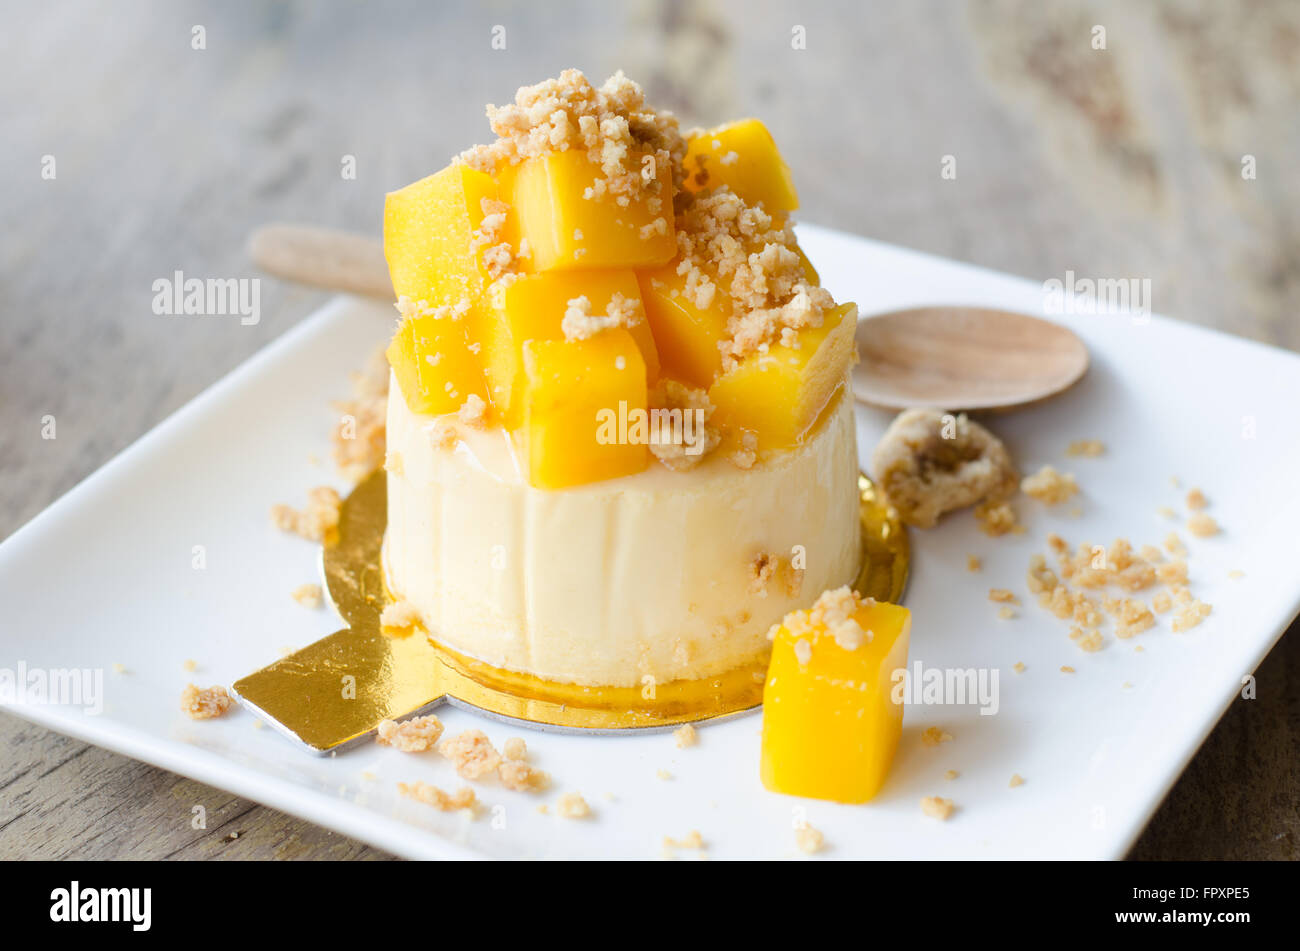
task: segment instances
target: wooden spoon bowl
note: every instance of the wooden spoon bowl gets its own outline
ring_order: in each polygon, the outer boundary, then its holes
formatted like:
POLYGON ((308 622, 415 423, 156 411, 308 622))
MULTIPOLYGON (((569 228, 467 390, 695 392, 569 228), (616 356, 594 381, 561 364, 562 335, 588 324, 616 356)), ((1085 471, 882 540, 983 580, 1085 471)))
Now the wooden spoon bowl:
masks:
POLYGON ((861 362, 853 369, 852 386, 855 398, 867 404, 888 409, 921 408, 967 410, 1008 408, 1044 399, 1066 390, 1085 374, 1089 361, 1087 349, 1078 336, 1064 326, 1024 314, 984 308, 940 306, 886 313, 861 320, 855 334, 861 362))

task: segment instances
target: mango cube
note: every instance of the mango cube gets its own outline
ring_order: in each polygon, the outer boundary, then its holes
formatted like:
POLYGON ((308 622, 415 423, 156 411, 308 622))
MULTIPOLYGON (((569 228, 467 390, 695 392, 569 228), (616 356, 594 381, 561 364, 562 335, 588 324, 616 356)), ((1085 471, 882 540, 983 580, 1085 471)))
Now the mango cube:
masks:
POLYGON ((771 791, 844 803, 863 803, 874 797, 884 783, 901 735, 903 704, 894 700, 895 672, 906 669, 911 613, 901 606, 855 598, 846 588, 824 594, 811 611, 793 612, 777 629, 764 694, 760 780, 771 791))
MULTIPOLYGON (((584 197, 602 175, 600 167, 588 159, 585 152, 572 149, 530 159, 512 171, 512 204, 517 214, 520 241, 526 240, 533 268, 538 271, 654 266, 665 263, 676 254, 670 167, 665 163, 654 162, 653 175, 658 184, 657 190, 639 195, 623 206, 611 195, 584 197)), ((644 159, 655 160, 651 154, 638 160, 637 168, 644 159)))
POLYGON ((709 307, 701 308, 685 294, 686 277, 676 273, 675 262, 662 267, 639 272, 640 290, 646 317, 658 349, 662 370, 665 375, 698 388, 707 388, 721 371, 721 353, 718 345, 725 338, 727 322, 732 310, 725 293, 718 288, 709 307))
POLYGON ((637 473, 650 464, 647 444, 626 438, 627 430, 618 422, 645 415, 647 407, 646 369, 639 346, 628 330, 614 327, 583 340, 530 340, 524 344, 525 382, 521 397, 524 409, 530 484, 537 488, 556 489, 637 473))
POLYGON ((517 398, 524 381, 523 346, 529 340, 564 340, 563 319, 570 301, 584 296, 588 301, 592 315, 607 315, 616 294, 637 305, 639 321, 628 330, 638 346, 648 382, 653 383, 659 375, 659 358, 651 329, 645 318, 636 275, 630 269, 580 272, 550 272, 523 276, 494 290, 481 316, 472 322, 471 335, 482 343, 481 356, 489 386, 490 398, 509 428, 516 428, 522 421, 523 405, 517 398))
POLYGON ((780 155, 771 134, 758 119, 743 119, 704 132, 688 141, 685 161, 687 190, 694 191, 727 186, 749 205, 761 204, 769 214, 781 219, 798 207, 798 200, 790 170, 780 155))
POLYGON ((438 415, 456 412, 471 394, 487 401, 487 392, 484 377, 476 357, 469 349, 463 320, 420 314, 403 320, 387 351, 387 356, 407 405, 413 412, 438 415))
MULTIPOLYGON (((661 267, 639 271, 638 275, 645 312, 658 347, 662 371, 665 375, 698 388, 708 388, 721 372, 722 360, 719 344, 726 338, 727 323, 734 309, 724 287, 717 286, 708 307, 701 308, 686 292, 686 275, 676 273, 678 260, 661 267)), ((796 245, 794 249, 803 263, 806 278, 811 285, 818 285, 817 273, 802 250, 796 245)), ((715 275, 709 275, 716 286, 718 282, 715 275)))
POLYGON ((482 260, 483 247, 473 248, 473 236, 484 220, 483 199, 499 200, 499 189, 492 176, 462 164, 455 164, 386 196, 384 220, 384 250, 396 296, 433 305, 455 304, 463 300, 477 303, 489 278, 482 260))
POLYGON ((857 311, 856 304, 846 303, 827 311, 820 327, 804 329, 797 334, 797 346, 772 345, 766 353, 755 351, 719 377, 709 389, 709 396, 716 408, 713 420, 720 426, 734 430, 749 430, 757 436, 759 449, 782 449, 798 446, 814 426, 844 380, 854 351, 857 311))

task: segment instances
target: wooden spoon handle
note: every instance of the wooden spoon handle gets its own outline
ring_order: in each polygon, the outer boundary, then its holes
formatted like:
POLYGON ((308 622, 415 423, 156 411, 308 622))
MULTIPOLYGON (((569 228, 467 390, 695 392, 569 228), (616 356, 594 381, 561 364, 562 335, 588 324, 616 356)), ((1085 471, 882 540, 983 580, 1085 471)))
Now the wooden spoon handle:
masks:
POLYGON ((395 298, 381 244, 370 237, 340 230, 273 223, 258 229, 248 239, 248 251, 255 264, 272 275, 321 288, 391 301, 395 298))

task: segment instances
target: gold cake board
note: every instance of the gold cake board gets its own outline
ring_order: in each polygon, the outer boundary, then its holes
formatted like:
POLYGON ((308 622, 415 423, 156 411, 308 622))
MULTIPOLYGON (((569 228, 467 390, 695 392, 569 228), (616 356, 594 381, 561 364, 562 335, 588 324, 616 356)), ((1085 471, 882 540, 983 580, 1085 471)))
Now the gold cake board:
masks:
MULTIPOLYGON (((687 722, 737 715, 760 706, 767 663, 766 655, 717 677, 629 687, 591 687, 553 682, 489 666, 436 643, 420 631, 397 637, 380 630, 379 618, 387 599, 380 560, 386 521, 386 477, 380 469, 361 482, 341 505, 339 528, 323 549, 323 571, 331 600, 349 626, 235 682, 231 692, 244 705, 303 748, 317 754, 331 754, 367 739, 384 719, 398 720, 429 711, 444 702, 520 726, 561 732, 602 733, 667 730, 687 722)), ((859 593, 885 601, 899 602, 907 579, 909 551, 905 528, 865 476, 859 476, 862 565, 854 586, 859 593)))

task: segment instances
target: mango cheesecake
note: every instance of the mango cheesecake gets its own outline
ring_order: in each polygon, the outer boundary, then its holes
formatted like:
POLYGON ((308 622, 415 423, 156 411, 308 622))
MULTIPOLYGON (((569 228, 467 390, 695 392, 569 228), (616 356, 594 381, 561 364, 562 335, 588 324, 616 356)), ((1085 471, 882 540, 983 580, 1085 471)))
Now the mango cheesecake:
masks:
POLYGON ((797 243, 789 220, 798 203, 789 172, 767 130, 755 119, 683 134, 672 114, 649 107, 639 87, 619 73, 597 88, 569 69, 558 78, 518 90, 514 104, 486 110, 496 141, 464 151, 446 168, 386 196, 384 244, 400 317, 391 345, 384 581, 401 615, 442 645, 495 667, 558 683, 619 687, 708 678, 767 657, 771 627, 824 592, 853 582, 859 563, 857 451, 847 376, 854 351, 855 305, 835 303, 797 243))

